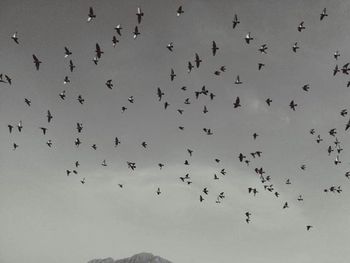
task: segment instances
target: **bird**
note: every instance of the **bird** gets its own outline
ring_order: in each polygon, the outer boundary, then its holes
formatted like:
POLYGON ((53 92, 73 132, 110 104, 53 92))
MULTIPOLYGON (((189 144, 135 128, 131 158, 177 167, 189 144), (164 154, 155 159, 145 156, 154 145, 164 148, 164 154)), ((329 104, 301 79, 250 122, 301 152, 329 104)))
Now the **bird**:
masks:
POLYGON ((96 19, 96 16, 92 7, 89 7, 89 10, 87 22, 91 22, 95 17, 96 19))
POLYGON ((59 95, 62 100, 65 100, 66 95, 65 92, 67 91, 63 90, 59 95))
POLYGON ((13 150, 15 150, 20 146, 18 144, 14 143, 13 144, 13 150))
POLYGON ((43 127, 39 127, 42 131, 44 136, 45 134, 46 136, 47 128, 43 127))
POLYGON ((78 147, 79 147, 79 146, 81 143, 80 139, 78 138, 76 138, 75 142, 75 146, 78 147))
POLYGON ((160 102, 162 98, 165 94, 164 93, 164 91, 163 93, 159 87, 157 89, 157 95, 160 102))
POLYGON ((134 97, 132 96, 131 95, 128 99, 128 100, 130 103, 134 103, 134 97))
POLYGON ((193 150, 189 149, 187 149, 187 153, 188 152, 191 157, 193 153, 193 150))
POLYGON ((96 56, 99 60, 100 59, 102 54, 104 53, 101 49, 99 44, 97 43, 96 42, 95 49, 96 56))
POLYGON ((308 90, 309 92, 310 86, 309 84, 308 84, 306 84, 302 86, 302 89, 307 92, 308 90))
POLYGON ((303 20, 298 26, 297 30, 300 32, 305 29, 304 22, 303 20))
POLYGON ((156 193, 158 194, 156 195, 158 195, 162 194, 161 193, 159 186, 156 193))
POLYGON ((339 159, 339 155, 337 155, 335 161, 334 159, 334 164, 337 165, 341 163, 341 161, 339 159))
POLYGON ((119 36, 123 35, 121 34, 122 26, 119 24, 114 28, 119 36))
POLYGON ((256 140, 256 139, 259 135, 257 133, 253 133, 253 139, 256 140))
POLYGON ((11 124, 8 124, 9 133, 12 133, 13 127, 11 124))
POLYGON ((147 148, 147 143, 144 141, 141 143, 142 147, 147 148))
POLYGON ((105 85, 110 89, 114 88, 113 87, 112 79, 110 79, 106 81, 105 85))
POLYGON ((52 140, 48 140, 46 143, 48 146, 49 147, 53 146, 52 145, 52 140))
POLYGON ((233 25, 233 29, 237 28, 236 27, 240 22, 238 19, 238 17, 236 13, 234 16, 234 20, 232 21, 233 25))
POLYGON ((135 39, 139 36, 137 35, 141 35, 140 34, 138 27, 139 26, 135 26, 133 33, 134 34, 133 37, 135 39))
POLYGON ((165 102, 164 105, 164 109, 166 110, 170 104, 167 102, 165 102))
POLYGON ((337 51, 335 51, 333 55, 336 60, 337 60, 340 55, 340 53, 338 49, 337 51))
POLYGON ((26 100, 24 100, 26 104, 30 107, 31 105, 31 100, 27 98, 24 99, 26 100))
POLYGON ((292 47, 293 52, 295 52, 295 54, 300 47, 298 46, 298 42, 295 42, 293 46, 292 47))
POLYGON ((237 96, 236 99, 234 103, 233 102, 234 108, 241 107, 240 100, 239 96, 238 98, 237 96))
POLYGON ((283 206, 283 209, 289 208, 288 202, 285 202, 283 206))
POLYGON ((266 50, 268 49, 267 44, 262 44, 260 48, 259 49, 260 52, 264 54, 267 54, 266 50))
POLYGON ((113 36, 112 39, 112 44, 115 49, 116 44, 120 41, 115 37, 117 36, 113 36))
POLYGON ((37 57, 35 54, 32 55, 36 69, 37 70, 39 70, 40 66, 41 62, 42 63, 37 57))
POLYGON ((200 202, 203 202, 204 200, 205 199, 201 196, 203 195, 200 195, 200 202))
POLYGON ((138 24, 140 24, 143 16, 144 16, 144 13, 142 12, 140 7, 137 8, 137 14, 136 12, 138 24))
POLYGON ((11 36, 11 40, 12 38, 16 44, 19 44, 18 37, 17 35, 19 34, 16 32, 11 36))
POLYGON ((345 173, 345 177, 349 179, 350 179, 350 171, 348 171, 345 173))
POLYGON ((85 184, 85 179, 86 181, 85 176, 80 182, 83 184, 85 184))
POLYGON ((248 32, 245 37, 245 40, 247 44, 250 44, 250 40, 251 41, 255 38, 251 37, 251 33, 249 32, 248 32))
POLYGON ((77 99, 81 105, 82 104, 83 104, 85 100, 86 99, 82 99, 84 98, 80 95, 79 94, 77 99))
POLYGON ((76 124, 76 128, 79 134, 80 132, 81 134, 83 127, 82 123, 77 122, 76 124))
POLYGON ((292 100, 289 105, 292 110, 295 111, 295 107, 298 105, 293 101, 295 100, 292 100))
POLYGON ((265 101, 269 107, 271 105, 272 99, 271 98, 267 98, 265 101))
POLYGON ((195 63, 197 68, 199 68, 200 64, 202 61, 199 56, 198 53, 195 53, 195 63))
POLYGON ((119 141, 118 137, 115 137, 114 143, 115 141, 114 146, 117 147, 120 143, 121 145, 120 139, 119 141))
POLYGON ((23 128, 23 125, 21 119, 17 125, 17 128, 19 132, 21 132, 23 128))
POLYGON ((205 115, 208 111, 206 104, 205 106, 204 104, 203 112, 205 115))
POLYGON ((65 76, 63 83, 64 85, 71 82, 70 81, 70 80, 68 76, 65 76))
POLYGON ((101 164, 102 166, 106 167, 107 165, 106 160, 104 159, 101 164))
POLYGON ((5 74, 5 77, 8 84, 11 85, 12 84, 12 80, 9 76, 5 74))
POLYGON ((346 125, 345 130, 346 132, 350 127, 350 119, 349 119, 346 125))
POLYGON ((326 8, 325 7, 322 11, 322 13, 320 15, 320 19, 321 21, 326 17, 328 16, 326 8))
POLYGON ((245 158, 247 157, 245 156, 241 153, 240 152, 238 159, 239 157, 239 161, 242 162, 244 159, 245 158))
POLYGON ((339 72, 341 71, 339 69, 337 64, 333 70, 333 76, 334 76, 339 72))
POLYGON ((65 59, 66 58, 71 55, 72 55, 72 52, 66 47, 64 47, 65 52, 64 55, 65 59))
POLYGON ((47 119, 48 123, 50 123, 53 117, 49 109, 47 112, 47 119))
POLYGON ((308 231, 314 226, 309 225, 306 226, 307 231, 308 231))
POLYGON ((212 41, 212 53, 214 57, 216 55, 216 51, 220 48, 218 48, 215 41, 212 41))
POLYGON ((93 61, 95 65, 98 65, 98 61, 99 61, 97 57, 95 55, 93 59, 92 61, 93 61))
POLYGON ((171 69, 171 71, 170 78, 172 82, 176 76, 176 75, 173 69, 171 69))
POLYGON ((240 77, 241 76, 237 75, 234 83, 238 85, 243 83, 240 79, 240 77))
POLYGON ((69 66, 70 72, 74 72, 73 71, 76 66, 73 64, 72 60, 69 61, 69 66))
POLYGON ((173 42, 171 42, 166 46, 168 50, 172 52, 174 47, 173 44, 173 42))
POLYGON ((182 6, 180 5, 177 10, 177 13, 176 13, 178 17, 182 14, 184 13, 182 6))
POLYGON ((258 70, 260 70, 266 65, 264 63, 258 63, 258 70))
POLYGON ((190 61, 188 63, 187 69, 188 67, 188 73, 190 73, 194 67, 190 61))

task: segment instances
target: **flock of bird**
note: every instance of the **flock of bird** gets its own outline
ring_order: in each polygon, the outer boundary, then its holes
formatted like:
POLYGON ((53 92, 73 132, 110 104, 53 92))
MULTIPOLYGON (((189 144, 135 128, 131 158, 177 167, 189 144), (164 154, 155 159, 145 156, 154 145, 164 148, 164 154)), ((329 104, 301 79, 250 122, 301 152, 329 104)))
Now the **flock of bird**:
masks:
MULTIPOLYGON (((272 182, 272 178, 267 173, 263 167, 255 167, 253 170, 262 184, 262 189, 273 194, 276 198, 280 198, 280 194, 272 182)), ((333 164, 338 165, 342 163, 341 158, 341 154, 343 150, 342 145, 337 136, 337 131, 335 127, 329 130, 329 136, 334 137, 334 143, 328 146, 327 150, 328 156, 335 155, 333 164)), ((240 163, 249 167, 253 160, 259 158, 264 154, 261 150, 245 153, 237 153, 237 157, 240 163)), ((193 61, 186 61, 188 75, 195 69, 199 69, 203 62, 198 53, 195 53, 193 61)), ((141 33, 139 26, 143 20, 144 14, 141 8, 137 8, 136 17, 137 24, 132 33, 135 41, 141 33)), ((216 95, 204 86, 193 94, 196 100, 201 96, 209 96, 211 102, 214 100, 216 95)), ((98 42, 96 43, 92 62, 97 66, 105 53, 98 42)), ((120 43, 118 39, 124 35, 123 27, 119 23, 114 29, 117 34, 112 37, 111 44, 114 48, 120 43)), ((348 75, 350 71, 349 62, 341 66, 336 65, 332 71, 334 76, 340 73, 348 75)), ((165 111, 170 105, 168 101, 163 102, 165 93, 160 87, 156 87, 155 94, 157 101, 163 103, 165 111)), ((16 124, 8 124, 7 127, 10 134, 17 131, 21 133, 25 131, 22 119, 16 124)), ((72 74, 76 67, 71 58, 73 53, 68 47, 64 47, 64 57, 69 59, 68 68, 72 74)), ((41 61, 40 54, 32 54, 34 67, 38 71, 45 66, 45 61, 41 61)), ((201 203, 206 201, 206 197, 212 192, 205 186, 198 195, 198 201, 201 203)), ((331 185, 323 191, 326 193, 335 193, 339 194, 343 191, 340 185, 331 185)), ((77 175, 80 164, 77 160, 72 168, 66 169, 65 175, 70 176, 73 174, 77 175)), ((13 83, 11 77, 6 74, 0 74, 0 83, 11 86, 13 83)), ((179 177, 179 183, 183 183, 190 186, 193 182, 189 173, 179 177)), ((92 23, 97 17, 93 7, 89 7, 87 17, 87 22, 92 23)), ((318 144, 323 142, 323 135, 317 133, 313 127, 309 132, 315 139, 318 144)), ((213 57, 221 50, 216 41, 211 41, 211 51, 213 57)), ((248 45, 255 41, 254 36, 251 32, 247 32, 244 38, 245 43, 248 45)), ((238 96, 233 99, 232 106, 235 110, 242 107, 241 98, 238 96)), ((241 23, 238 15, 235 13, 232 23, 232 29, 235 30, 241 23)), ((247 194, 254 196, 259 194, 260 189, 255 187, 248 187, 247 194)), ((49 110, 47 110, 46 117, 48 126, 54 121, 54 114, 49 110)), ((220 192, 216 194, 216 203, 220 204, 226 197, 225 192, 220 192)), ((246 211, 244 214, 246 223, 250 223, 254 216, 252 211, 246 211)), ((225 167, 217 173, 213 174, 213 180, 219 180, 220 176, 225 176, 226 172, 225 167)), ((17 31, 11 37, 15 45, 21 45, 21 40, 17 31)), ((292 99, 288 105, 292 111, 298 110, 298 103, 292 99)), ((126 166, 133 171, 138 167, 135 161, 127 161, 126 166)), ((258 50, 262 54, 268 54, 268 44, 262 44, 258 50)), ((297 53, 300 48, 299 43, 296 42, 291 44, 291 52, 297 53)), ((226 66, 221 66, 213 73, 218 76, 226 72, 226 66)), ((77 121, 76 128, 78 134, 83 133, 84 127, 83 123, 77 121)), ((169 76, 170 81, 174 81, 177 76, 175 70, 171 67, 169 76)), ((301 32, 307 28, 303 20, 296 27, 297 31, 301 32)), ((108 79, 104 85, 109 89, 113 89, 115 86, 112 79, 108 79)), ((325 7, 320 14, 319 21, 323 21, 328 15, 325 7)), ((211 128, 203 128, 204 134, 211 136, 215 134, 211 128)), ((238 74, 233 81, 234 85, 241 85, 243 82, 238 74)), ((183 7, 179 6, 175 14, 179 17, 185 13, 183 7)), ((174 42, 170 42, 165 48, 170 52, 174 51, 174 42)), ((310 84, 305 84, 300 88, 305 92, 310 92, 310 84)), ((39 127, 43 135, 46 135, 48 131, 52 127, 39 127)), ((67 95, 65 89, 59 95, 60 100, 65 100, 67 95)), ((186 149, 189 159, 196 152, 192 149, 186 149)), ((159 196, 162 194, 161 187, 155 187, 155 194, 159 196)), ((74 143, 78 149, 82 142, 78 136, 74 143)), ((32 100, 26 97, 24 101, 28 107, 31 107, 32 100)), ((339 114, 345 118, 348 113, 347 109, 343 109, 339 114)), ((12 149, 17 150, 20 146, 17 142, 12 142, 12 149)), ((288 209, 290 204, 286 201, 283 201, 282 209, 288 209)), ((337 62, 340 55, 340 51, 335 51, 333 55, 337 62)), ((80 104, 84 104, 85 100, 81 94, 77 99, 80 104)), ((118 147, 121 143, 118 137, 115 137, 114 146, 118 147)), ((47 147, 53 147, 53 140, 50 139, 46 141, 47 147)), ((265 102, 270 107, 273 102, 272 98, 267 98, 265 102)), ((350 118, 345 124, 345 132, 350 128, 350 118)), ((255 131, 252 135, 252 140, 257 140, 259 134, 255 131)), ((265 63, 258 63, 258 71, 263 70, 265 63)), ((70 76, 65 76, 63 84, 70 83, 70 76)), ((131 104, 134 104, 134 96, 130 96, 127 101, 131 104)), ((191 98, 186 98, 183 104, 191 104, 191 98)), ((140 145, 144 148, 148 147, 147 141, 143 141, 140 145)), ((208 107, 204 105, 203 110, 203 114, 208 113, 208 107)), ((181 116, 185 111, 180 108, 176 110, 181 116)), ((86 177, 82 177, 80 181, 83 184, 87 183, 86 177)), ((160 170, 166 165, 163 163, 157 163, 160 170)), ((300 169, 304 171, 306 168, 306 164, 301 164, 300 169)), ((300 203, 304 200, 302 194, 297 199, 300 203)), ((92 144, 91 148, 97 151, 97 144, 92 144)), ((107 160, 101 162, 101 166, 107 166, 107 160)), ((345 177, 350 179, 350 171, 345 173, 345 177)), ((186 159, 183 165, 190 165, 190 161, 186 159)), ((310 230, 313 226, 308 224, 305 230, 310 230)), ((124 105, 121 110, 124 112, 128 109, 124 105)), ((288 185, 292 182, 288 178, 285 183, 288 185)), ((124 188, 124 184, 117 184, 120 188, 124 188)), ((220 159, 215 159, 215 163, 220 163, 220 159)), ((184 129, 184 126, 179 126, 180 131, 184 129)), ((350 87, 350 80, 346 85, 350 87)), ((181 88, 186 91, 186 86, 181 88)))

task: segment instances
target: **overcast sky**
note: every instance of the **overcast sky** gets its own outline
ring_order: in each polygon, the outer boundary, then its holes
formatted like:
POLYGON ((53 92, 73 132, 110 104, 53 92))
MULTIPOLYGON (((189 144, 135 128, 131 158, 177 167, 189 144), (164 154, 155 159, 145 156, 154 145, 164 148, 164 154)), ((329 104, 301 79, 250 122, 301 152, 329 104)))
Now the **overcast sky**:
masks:
POLYGON ((174 262, 189 263, 229 262, 270 263, 349 262, 348 247, 350 232, 349 181, 344 175, 349 168, 349 137, 344 130, 348 117, 340 117, 340 111, 349 107, 348 77, 342 73, 332 76, 335 63, 342 67, 349 59, 350 1, 282 1, 278 0, 220 1, 197 0, 189 1, 152 0, 146 1, 88 1, 2 0, 0 4, 0 72, 12 77, 12 86, 0 82, 0 261, 8 263, 22 262, 83 263, 94 258, 124 258, 143 251, 150 252, 174 262), (336 139, 327 133, 332 127, 337 129, 337 136, 344 150, 340 153, 341 165, 334 165, 335 153, 328 157, 327 148, 336 139), (254 167, 263 167, 280 197, 266 191, 254 171, 254 167), (251 159, 249 168, 238 160, 239 153, 247 154, 262 150, 262 158, 251 159), (134 41, 132 32, 137 23, 136 8, 141 6, 144 16, 139 28, 141 35, 134 41), (187 74, 187 61, 193 61, 196 52, 203 61, 200 67, 187 74), (197 101, 193 93, 204 86, 216 95, 213 101, 202 94, 197 101), (104 52, 97 67, 92 62, 96 42, 104 52), (16 129, 9 135, 7 124, 16 125, 21 119, 24 127, 20 134, 16 129), (333 185, 342 185, 342 194, 322 192, 333 185), (66 176, 66 169, 73 170, 75 161, 79 161, 78 175, 66 176), (91 5, 97 16, 91 23, 85 22, 91 5), (190 173, 192 184, 188 186, 179 180, 185 173, 190 173), (214 58, 211 53, 211 44, 214 39, 220 48, 214 58), (42 61, 39 72, 34 67, 32 53, 42 61), (246 32, 251 32, 254 39, 248 46, 244 40, 246 32), (243 106, 234 110, 232 103, 238 95, 243 106), (214 181, 212 176, 224 168, 227 174, 214 181), (166 94, 160 103, 156 95, 157 86, 166 94), (228 69, 219 76, 212 74, 223 64, 228 69), (232 22, 235 12, 241 23, 232 30, 232 22), (214 202, 221 191, 227 196, 220 204, 214 202), (122 36, 117 36, 114 27, 118 24, 123 25, 122 36), (329 16, 320 22, 319 16, 325 6, 329 16), (259 192, 255 197, 247 192, 248 187, 256 187, 259 192), (262 44, 268 44, 267 55, 257 51, 262 44), (126 161, 136 162, 135 172, 128 169, 126 161), (77 65, 74 72, 69 72, 69 58, 77 65), (68 58, 64 58, 65 45, 74 53, 68 58), (48 124, 46 118, 47 109, 53 114, 52 123, 48 124), (76 122, 83 122, 82 134, 76 132, 76 122), (111 91, 104 85, 111 78, 115 86, 111 91), (293 112, 288 105, 292 99, 299 105, 293 112), (177 18, 176 11, 179 5, 183 6, 184 14, 177 18), (203 133, 202 128, 211 128, 214 135, 208 136, 203 133), (252 212, 251 222, 247 225, 244 213, 252 212), (295 41, 301 46, 296 54, 291 51, 295 41), (298 33, 297 28, 302 20, 307 29, 298 33), (169 78, 171 67, 177 75, 172 83, 169 78), (111 45, 114 34, 120 41, 115 48, 111 45), (233 84, 237 74, 242 79, 243 85, 233 84), (19 46, 10 38, 17 30, 19 46), (76 99, 81 94, 86 102, 81 106, 76 99), (341 55, 336 62, 332 55, 337 49, 341 55), (82 142, 78 149, 73 142, 78 136, 82 142), (310 84, 309 93, 300 89, 304 84, 310 84), (172 41, 175 50, 171 53, 166 47, 172 41), (71 84, 63 85, 64 76, 69 76, 71 84), (58 95, 64 90, 67 96, 63 102, 58 95), (315 143, 318 133, 323 139, 322 144, 315 143), (25 97, 33 101, 29 108, 24 102, 25 97), (114 147, 115 136, 122 142, 118 147, 114 147), (41 125, 48 128, 47 134, 42 136, 41 125), (269 97, 273 100, 269 108, 264 101, 269 97), (204 186, 209 189, 208 197, 202 193, 204 186), (258 72, 258 62, 267 64, 258 72), (148 143, 147 150, 140 145, 144 140, 148 143), (188 147, 194 151, 192 158, 187 153, 188 147), (185 98, 190 98, 191 105, 184 105, 185 98), (252 136, 255 131, 260 135, 255 141, 252 136), (20 146, 14 151, 12 146, 15 141, 20 146), (202 112, 204 105, 209 109, 207 115, 202 112), (128 102, 129 96, 134 96, 134 104, 128 102), (165 111, 163 101, 171 103, 165 111), (290 208, 281 209, 287 200, 290 208), (308 133, 311 128, 315 129, 315 136, 308 133), (296 201, 301 193, 305 201, 296 201), (201 204, 198 195, 203 195, 205 199, 201 204), (52 149, 45 144, 52 139, 52 149), (306 171, 299 169, 302 164, 306 164, 306 171), (166 164, 161 171, 157 163, 166 164), (178 114, 177 109, 184 109, 183 115, 178 114), (94 143, 98 148, 95 152, 91 147, 94 143), (162 193, 158 196, 156 192, 159 186, 162 193), (122 114, 121 107, 126 106, 127 110, 122 114), (306 225, 314 226, 306 232, 306 225), (100 166, 104 159, 107 167, 100 166), (292 185, 284 184, 288 178, 292 185), (85 177, 85 185, 79 182, 85 177))

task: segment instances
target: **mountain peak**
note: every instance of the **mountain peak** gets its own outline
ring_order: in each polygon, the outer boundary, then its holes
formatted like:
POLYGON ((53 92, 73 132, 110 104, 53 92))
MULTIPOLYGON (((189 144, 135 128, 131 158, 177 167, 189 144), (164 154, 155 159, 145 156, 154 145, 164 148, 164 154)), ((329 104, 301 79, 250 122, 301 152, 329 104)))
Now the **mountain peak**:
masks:
POLYGON ((134 255, 128 258, 121 259, 119 260, 115 260, 115 262, 112 258, 98 259, 94 259, 89 261, 88 263, 171 263, 171 262, 165 259, 158 256, 155 256, 151 253, 143 252, 134 255))

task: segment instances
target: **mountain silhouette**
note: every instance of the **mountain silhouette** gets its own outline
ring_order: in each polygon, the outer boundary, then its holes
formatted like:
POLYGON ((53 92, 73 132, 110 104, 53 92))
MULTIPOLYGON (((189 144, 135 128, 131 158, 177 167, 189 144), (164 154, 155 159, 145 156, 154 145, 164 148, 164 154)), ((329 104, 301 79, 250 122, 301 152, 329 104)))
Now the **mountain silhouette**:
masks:
POLYGON ((131 257, 117 260, 112 259, 114 258, 96 259, 91 260, 87 263, 171 263, 171 262, 165 259, 158 256, 154 256, 153 254, 144 252, 142 253, 136 254, 131 257))

